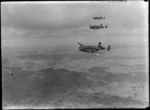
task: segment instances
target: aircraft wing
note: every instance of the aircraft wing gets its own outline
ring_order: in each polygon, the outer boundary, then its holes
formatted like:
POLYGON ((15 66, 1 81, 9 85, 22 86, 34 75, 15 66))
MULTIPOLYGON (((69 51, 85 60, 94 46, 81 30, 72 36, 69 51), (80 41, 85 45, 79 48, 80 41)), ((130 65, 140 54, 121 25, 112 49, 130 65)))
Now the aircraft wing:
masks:
POLYGON ((78 42, 77 43, 82 47, 84 47, 84 45, 78 42))

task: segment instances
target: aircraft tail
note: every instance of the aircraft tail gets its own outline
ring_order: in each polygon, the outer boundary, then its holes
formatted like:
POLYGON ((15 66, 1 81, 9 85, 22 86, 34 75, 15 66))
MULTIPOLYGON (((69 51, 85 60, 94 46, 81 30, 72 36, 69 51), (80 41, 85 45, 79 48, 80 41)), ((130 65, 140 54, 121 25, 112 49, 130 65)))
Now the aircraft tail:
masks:
POLYGON ((101 42, 99 42, 98 45, 99 49, 101 46, 101 42))
POLYGON ((111 47, 110 44, 107 49, 107 51, 110 51, 111 47))

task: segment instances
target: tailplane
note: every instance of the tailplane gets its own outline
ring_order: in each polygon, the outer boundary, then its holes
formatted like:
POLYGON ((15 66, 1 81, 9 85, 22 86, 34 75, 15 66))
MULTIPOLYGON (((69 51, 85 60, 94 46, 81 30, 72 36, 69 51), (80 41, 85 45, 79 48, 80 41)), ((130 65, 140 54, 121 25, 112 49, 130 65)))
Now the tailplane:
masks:
POLYGON ((99 49, 101 46, 101 42, 99 42, 98 45, 99 49))
POLYGON ((110 51, 111 47, 110 44, 107 49, 107 51, 110 51))

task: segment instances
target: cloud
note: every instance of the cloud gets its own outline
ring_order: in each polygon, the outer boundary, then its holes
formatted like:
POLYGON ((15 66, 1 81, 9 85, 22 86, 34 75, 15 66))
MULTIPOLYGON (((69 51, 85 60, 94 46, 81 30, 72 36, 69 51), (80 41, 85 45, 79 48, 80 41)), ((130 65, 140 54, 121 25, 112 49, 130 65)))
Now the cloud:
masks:
MULTIPOLYGON (((58 64, 53 67, 60 69, 59 68, 69 69, 67 70, 74 71, 85 72, 89 73, 89 70, 95 67, 106 67, 105 71, 107 71, 116 74, 129 74, 137 72, 146 72, 147 70, 147 60, 145 57, 139 59, 135 57, 138 56, 138 52, 137 51, 137 55, 133 54, 135 53, 135 51, 131 52, 130 49, 126 51, 127 53, 128 54, 122 53, 124 54, 119 54, 123 52, 121 51, 116 54, 114 54, 115 52, 110 53, 111 59, 108 54, 108 58, 107 55, 99 57, 95 59, 87 59, 73 60, 62 64, 58 64), (139 66, 142 67, 142 66, 146 67, 146 68, 139 68, 139 66), (111 58, 114 56, 114 57, 116 56, 117 58, 111 58), (128 59, 126 58, 129 57, 128 59), (117 57, 121 57, 119 58, 117 57)), ((139 51, 141 50, 137 50, 139 51)))
POLYGON ((136 84, 128 82, 124 82, 120 83, 121 82, 117 83, 119 82, 115 82, 108 84, 102 87, 95 87, 89 88, 79 89, 79 91, 81 91, 89 93, 104 93, 106 98, 106 94, 107 96, 108 97, 117 96, 121 98, 129 98, 130 96, 131 100, 135 100, 143 102, 149 101, 148 100, 147 94, 148 96, 147 89, 148 89, 146 84, 146 86, 144 86, 141 84, 140 83, 136 84))

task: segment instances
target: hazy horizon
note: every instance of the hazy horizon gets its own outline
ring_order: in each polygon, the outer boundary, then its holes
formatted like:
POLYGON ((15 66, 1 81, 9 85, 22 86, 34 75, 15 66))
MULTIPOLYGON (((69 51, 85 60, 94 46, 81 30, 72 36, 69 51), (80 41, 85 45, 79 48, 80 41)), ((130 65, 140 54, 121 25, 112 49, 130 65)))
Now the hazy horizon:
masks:
POLYGON ((148 9, 147 11, 148 6, 146 2, 141 1, 137 2, 132 1, 128 2, 119 2, 121 3, 113 2, 88 2, 82 3, 78 2, 78 3, 74 2, 72 3, 68 2, 60 3, 55 2, 53 3, 49 2, 45 3, 41 3, 35 2, 34 3, 28 2, 21 3, 11 2, 12 3, 6 2, 2 2, 2 14, 1 12, 2 20, 2 47, 3 45, 7 46, 9 42, 11 46, 19 44, 24 45, 32 44, 38 45, 49 45, 49 44, 53 45, 57 44, 62 43, 62 45, 67 43, 69 44, 73 44, 77 42, 90 43, 97 44, 98 41, 106 42, 114 44, 119 42, 127 44, 141 44, 148 43, 148 9), (89 24, 95 24, 99 25, 101 23, 105 25, 109 25, 107 29, 93 30, 89 28, 89 24), (106 19, 98 20, 93 19, 94 16, 105 16, 106 19), (47 42, 48 39, 51 42, 47 42), (37 44, 36 43, 37 40, 37 44))

